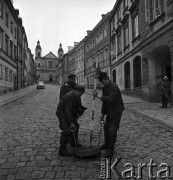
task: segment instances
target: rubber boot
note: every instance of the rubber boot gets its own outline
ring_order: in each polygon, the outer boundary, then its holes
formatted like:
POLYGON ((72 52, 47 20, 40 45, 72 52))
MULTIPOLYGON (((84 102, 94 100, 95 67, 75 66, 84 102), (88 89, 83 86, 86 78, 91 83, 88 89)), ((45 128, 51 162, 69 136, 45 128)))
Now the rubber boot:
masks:
POLYGON ((114 147, 116 140, 117 135, 115 134, 116 135, 112 135, 107 138, 109 138, 108 143, 108 147, 102 150, 101 151, 102 156, 105 158, 111 158, 113 156, 114 152, 114 147))
POLYGON ((62 156, 69 156, 69 157, 73 155, 73 154, 68 151, 67 148, 68 136, 66 135, 61 135, 60 142, 59 155, 62 156))

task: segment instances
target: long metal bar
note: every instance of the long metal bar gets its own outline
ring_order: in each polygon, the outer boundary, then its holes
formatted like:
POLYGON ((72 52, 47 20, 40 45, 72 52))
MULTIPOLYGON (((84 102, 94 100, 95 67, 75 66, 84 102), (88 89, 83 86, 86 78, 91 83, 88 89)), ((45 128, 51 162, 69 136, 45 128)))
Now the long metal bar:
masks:
MULTIPOLYGON (((93 130, 95 115, 95 97, 93 96, 92 111, 92 118, 91 127, 90 142, 90 148, 92 144, 93 134, 93 130)), ((96 82, 97 78, 96 80, 96 75, 95 73, 94 86, 94 90, 96 90, 96 86, 97 80, 96 82)), ((97 59, 96 58, 95 72, 96 73, 97 73, 97 69, 98 65, 97 59)))

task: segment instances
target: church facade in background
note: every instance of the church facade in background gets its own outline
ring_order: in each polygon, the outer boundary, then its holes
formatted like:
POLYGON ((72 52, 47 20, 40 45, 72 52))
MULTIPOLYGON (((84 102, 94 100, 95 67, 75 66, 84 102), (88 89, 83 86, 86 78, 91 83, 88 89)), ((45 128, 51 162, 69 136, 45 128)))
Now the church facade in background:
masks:
POLYGON ((43 56, 42 55, 42 49, 40 45, 40 41, 38 39, 37 44, 35 51, 35 57, 36 73, 37 81, 50 82, 56 82, 58 77, 56 75, 56 67, 58 63, 63 56, 64 55, 64 51, 63 51, 61 43, 60 43, 58 51, 57 56, 50 51, 47 55, 43 56))

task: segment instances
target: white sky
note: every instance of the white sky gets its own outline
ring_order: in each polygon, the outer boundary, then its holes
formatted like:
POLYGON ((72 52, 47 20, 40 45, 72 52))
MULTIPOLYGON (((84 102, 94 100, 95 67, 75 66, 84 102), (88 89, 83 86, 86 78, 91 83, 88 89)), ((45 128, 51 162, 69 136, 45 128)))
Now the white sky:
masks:
POLYGON ((19 14, 23 21, 23 25, 25 29, 28 41, 29 47, 35 56, 35 48, 37 44, 37 40, 39 39, 42 50, 42 56, 44 56, 51 51, 56 55, 61 41, 64 52, 65 54, 68 50, 68 46, 73 46, 75 42, 79 42, 87 35, 86 30, 92 30, 95 26, 101 19, 101 15, 111 11, 116 1, 117 0, 13 0, 14 8, 19 9, 19 14))

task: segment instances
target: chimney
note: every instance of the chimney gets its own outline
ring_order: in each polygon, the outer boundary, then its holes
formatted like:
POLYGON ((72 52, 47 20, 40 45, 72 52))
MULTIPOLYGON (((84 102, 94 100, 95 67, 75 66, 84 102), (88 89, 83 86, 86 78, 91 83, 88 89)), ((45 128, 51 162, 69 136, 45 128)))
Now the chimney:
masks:
POLYGON ((88 34, 92 31, 91 30, 87 30, 87 35, 90 35, 88 34))
POLYGON ((102 17, 102 19, 107 15, 103 14, 101 15, 102 17))
POLYGON ((78 45, 79 42, 74 42, 74 46, 78 45))

